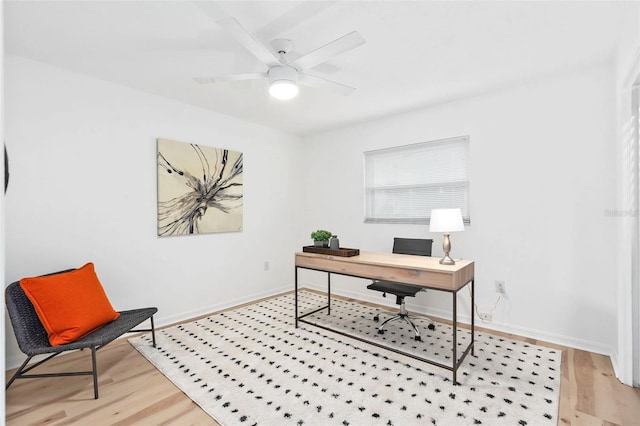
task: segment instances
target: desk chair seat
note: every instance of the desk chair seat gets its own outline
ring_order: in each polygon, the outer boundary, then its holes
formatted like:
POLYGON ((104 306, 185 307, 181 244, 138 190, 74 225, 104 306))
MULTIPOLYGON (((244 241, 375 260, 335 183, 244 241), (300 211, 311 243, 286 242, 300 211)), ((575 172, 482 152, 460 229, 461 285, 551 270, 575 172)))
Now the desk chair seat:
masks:
MULTIPOLYGON (((411 326, 414 331, 416 341, 421 341, 420 333, 417 327, 413 321, 420 320, 428 321, 427 329, 435 330, 435 325, 431 319, 427 317, 417 316, 410 316, 405 305, 405 297, 415 297, 416 294, 424 289, 423 287, 409 284, 381 280, 372 282, 367 288, 373 290, 378 291, 383 293, 383 298, 388 293, 396 296, 396 304, 400 306, 400 312, 380 311, 373 317, 374 321, 378 322, 381 314, 391 315, 378 328, 378 334, 384 334, 384 327, 389 323, 398 320, 404 321, 411 326)), ((430 256, 433 239, 418 239, 394 238, 393 253, 430 256)))

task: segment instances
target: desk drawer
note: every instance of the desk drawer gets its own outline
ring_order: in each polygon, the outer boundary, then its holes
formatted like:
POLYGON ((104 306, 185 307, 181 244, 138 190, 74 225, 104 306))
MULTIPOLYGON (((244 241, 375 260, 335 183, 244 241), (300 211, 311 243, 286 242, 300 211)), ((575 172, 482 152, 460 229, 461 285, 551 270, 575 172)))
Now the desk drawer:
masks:
POLYGON ((428 288, 447 290, 456 290, 473 278, 473 263, 458 271, 439 271, 426 269, 410 268, 406 266, 382 265, 370 264, 351 261, 356 258, 341 258, 330 256, 319 256, 315 257, 305 256, 296 256, 296 266, 311 269, 357 277, 381 280, 386 280, 418 285, 428 288))

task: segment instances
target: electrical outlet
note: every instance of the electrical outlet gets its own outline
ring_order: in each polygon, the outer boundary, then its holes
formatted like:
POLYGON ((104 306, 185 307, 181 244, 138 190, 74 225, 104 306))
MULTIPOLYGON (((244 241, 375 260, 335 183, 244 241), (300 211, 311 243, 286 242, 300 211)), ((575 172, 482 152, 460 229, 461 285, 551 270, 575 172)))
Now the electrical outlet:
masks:
POLYGON ((492 314, 490 313, 480 313, 479 311, 478 315, 481 320, 486 321, 492 321, 492 314))
POLYGON ((264 271, 269 271, 269 261, 265 261, 264 264, 264 271))
POLYGON ((505 282, 500 280, 496 280, 495 283, 495 289, 496 293, 502 294, 506 293, 505 282))

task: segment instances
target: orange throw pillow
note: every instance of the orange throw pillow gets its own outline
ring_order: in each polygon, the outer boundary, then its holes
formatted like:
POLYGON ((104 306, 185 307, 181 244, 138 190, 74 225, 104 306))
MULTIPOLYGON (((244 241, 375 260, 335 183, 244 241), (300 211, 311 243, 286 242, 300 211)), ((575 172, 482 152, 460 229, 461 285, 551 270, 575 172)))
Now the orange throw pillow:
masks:
POLYGON ((50 344, 56 346, 72 342, 105 324, 118 318, 120 314, 113 309, 95 272, 93 263, 89 263, 73 271, 52 275, 20 279, 20 286, 32 303, 41 322, 48 333, 50 344))

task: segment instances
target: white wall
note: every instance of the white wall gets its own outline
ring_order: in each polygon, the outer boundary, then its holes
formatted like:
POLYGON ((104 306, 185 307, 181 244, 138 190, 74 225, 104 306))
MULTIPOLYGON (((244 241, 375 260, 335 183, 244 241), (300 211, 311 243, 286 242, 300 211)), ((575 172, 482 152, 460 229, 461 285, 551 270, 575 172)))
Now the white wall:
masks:
MULTIPOLYGON (((299 187, 295 169, 299 153, 299 139, 288 134, 175 102, 17 57, 7 56, 5 62, 5 138, 11 162, 11 180, 5 200, 6 242, 6 282, 94 262, 99 277, 114 307, 120 309, 148 306, 158 306, 157 325, 165 324, 293 288, 292 254, 300 245, 295 232, 299 187), (241 151, 244 155, 244 228, 242 232, 158 238, 156 232, 156 139, 160 137, 241 151), (264 271, 264 261, 270 261, 270 271, 264 271)), ((11 330, 7 329, 7 369, 21 359, 11 330)))
MULTIPOLYGON (((363 224, 363 151, 469 134, 471 139, 471 224, 465 232, 452 234, 452 256, 473 259, 476 263, 476 301, 480 311, 489 312, 496 299, 494 280, 506 280, 507 299, 499 302, 487 327, 505 330, 603 353, 612 353, 616 343, 615 221, 605 215, 605 210, 615 208, 615 100, 613 67, 603 65, 579 72, 549 78, 519 87, 305 138, 305 156, 309 158, 306 184, 307 204, 320 199, 304 214, 303 225, 307 231, 323 227, 339 235, 341 245, 371 251, 391 251, 393 236, 434 237, 434 255, 442 255, 442 236, 428 233, 428 226, 363 224)), ((409 307, 417 310, 421 304, 428 304, 427 312, 450 316, 450 297, 434 292, 420 295, 409 307)), ((332 281, 332 290, 370 300, 394 302, 367 291, 363 283, 351 278, 332 281)), ((309 285, 324 285, 326 279, 317 273, 307 272, 300 277, 309 285)), ((469 316, 469 294, 465 291, 460 297, 469 316)))

